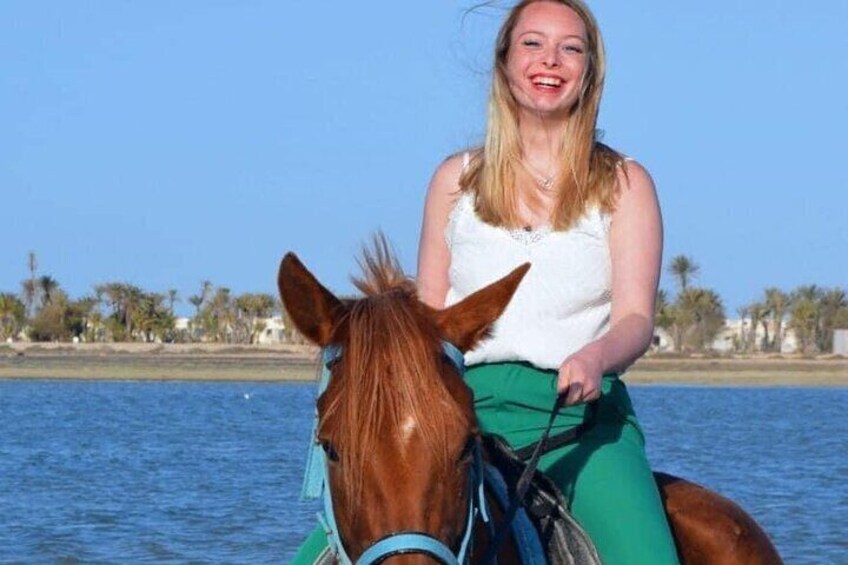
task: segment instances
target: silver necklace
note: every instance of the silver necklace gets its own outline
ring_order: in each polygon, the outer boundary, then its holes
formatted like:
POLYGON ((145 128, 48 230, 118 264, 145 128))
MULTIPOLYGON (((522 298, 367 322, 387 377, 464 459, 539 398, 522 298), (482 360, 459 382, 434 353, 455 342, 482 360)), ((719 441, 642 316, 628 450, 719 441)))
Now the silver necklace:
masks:
POLYGON ((525 169, 533 178, 539 187, 541 189, 546 192, 553 190, 556 179, 556 174, 550 175, 545 175, 540 172, 528 162, 522 158, 521 163, 525 169))

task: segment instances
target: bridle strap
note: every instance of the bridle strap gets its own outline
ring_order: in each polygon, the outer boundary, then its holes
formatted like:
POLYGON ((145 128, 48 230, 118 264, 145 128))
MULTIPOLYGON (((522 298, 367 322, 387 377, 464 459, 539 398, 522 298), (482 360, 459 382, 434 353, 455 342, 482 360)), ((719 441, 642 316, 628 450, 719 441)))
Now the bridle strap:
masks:
MULTIPOLYGON (((474 450, 474 465, 469 480, 467 517, 462 540, 457 555, 441 541, 428 534, 419 532, 401 532, 389 534, 373 544, 356 560, 355 565, 370 565, 379 563, 394 555, 414 553, 425 553, 439 560, 446 565, 461 565, 468 562, 473 536, 474 523, 480 514, 485 521, 489 520, 483 488, 483 465, 479 445, 474 450)), ((339 559, 344 565, 352 565, 352 561, 347 554, 341 541, 338 536, 338 527, 335 520, 332 498, 329 489, 325 484, 324 495, 325 518, 327 525, 327 533, 339 559)))
POLYGON ((426 553, 446 565, 460 565, 459 561, 450 549, 440 541, 427 534, 419 532, 397 532, 389 535, 369 547, 357 560, 356 565, 369 565, 379 563, 388 558, 398 555, 413 553, 426 553))
POLYGON ((442 352, 451 362, 461 377, 464 377, 465 369, 464 354, 453 344, 447 341, 442 341, 442 352))
MULTIPOLYGON (((455 554, 446 544, 430 535, 422 532, 400 532, 387 535, 366 549, 356 562, 356 565, 366 565, 377 564, 392 556, 413 553, 425 553, 447 565, 463 565, 469 559, 474 522, 479 514, 485 521, 489 520, 483 488, 484 469, 479 444, 475 444, 474 461, 469 480, 467 517, 459 552, 455 554)), ((348 565, 352 563, 339 537, 328 479, 327 463, 325 458, 323 468, 324 519, 330 544, 334 547, 336 555, 343 564, 348 565)), ((442 352, 451 362, 461 377, 465 372, 464 356, 460 350, 451 343, 442 341, 442 352)), ((325 369, 342 355, 341 347, 333 345, 327 347, 321 354, 325 369)), ((322 391, 327 387, 330 370, 326 370, 327 377, 321 384, 322 391)))

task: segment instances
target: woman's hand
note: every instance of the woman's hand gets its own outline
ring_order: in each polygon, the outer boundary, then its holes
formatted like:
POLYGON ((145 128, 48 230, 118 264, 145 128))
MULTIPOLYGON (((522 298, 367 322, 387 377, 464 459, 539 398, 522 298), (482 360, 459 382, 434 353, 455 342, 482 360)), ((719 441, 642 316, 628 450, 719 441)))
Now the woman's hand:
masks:
POLYGON ((601 383, 603 375, 603 363, 599 348, 594 344, 589 344, 566 359, 559 368, 558 377, 558 393, 565 396, 565 405, 571 405, 593 401, 600 397, 601 389, 601 383))

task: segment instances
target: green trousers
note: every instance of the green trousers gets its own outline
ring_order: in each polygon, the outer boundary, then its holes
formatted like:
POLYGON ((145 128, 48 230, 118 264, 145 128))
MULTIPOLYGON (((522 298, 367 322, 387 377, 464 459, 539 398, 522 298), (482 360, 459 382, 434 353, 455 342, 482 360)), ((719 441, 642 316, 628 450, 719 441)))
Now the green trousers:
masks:
MULTIPOLYGON (((595 407, 592 426, 574 443, 551 452, 541 458, 539 468, 560 487, 573 515, 592 538, 605 565, 674 564, 678 562, 674 544, 656 484, 646 458, 644 437, 636 417, 625 384, 614 375, 606 375, 602 382, 602 394, 595 407)), ((482 431, 502 435, 515 449, 537 441, 547 425, 556 396, 557 372, 540 370, 524 363, 497 363, 469 367, 465 380, 475 393, 475 409, 482 431)), ((580 425, 588 409, 585 404, 561 409, 551 434, 580 425)))
MULTIPOLYGON (((539 468, 559 485, 573 514, 593 540, 605 565, 673 564, 678 563, 674 544, 656 485, 645 455, 644 439, 625 386, 615 375, 608 375, 603 378, 601 396, 594 411, 594 423, 577 442, 551 452, 541 458, 539 468)), ((495 363, 469 367, 465 377, 475 396, 475 409, 482 431, 500 435, 516 448, 538 441, 546 426, 556 395, 557 371, 543 371, 524 363, 495 363)), ((320 527, 313 531, 301 547, 293 562, 299 565, 311 565, 326 546, 325 534, 320 527)), ((562 409, 555 422, 553 433, 581 424, 587 410, 585 404, 562 409)))

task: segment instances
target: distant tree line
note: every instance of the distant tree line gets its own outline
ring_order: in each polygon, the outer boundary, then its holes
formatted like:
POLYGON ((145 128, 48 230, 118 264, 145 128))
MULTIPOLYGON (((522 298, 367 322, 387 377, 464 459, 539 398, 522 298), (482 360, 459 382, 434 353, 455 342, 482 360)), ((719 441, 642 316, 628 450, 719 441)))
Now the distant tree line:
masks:
MULTIPOLYGON (((834 329, 848 328, 848 296, 843 288, 824 288, 813 285, 805 285, 787 292, 774 287, 765 289, 762 299, 738 308, 737 313, 744 322, 741 332, 733 337, 732 350, 741 353, 766 352, 781 352, 787 328, 794 332, 799 353, 832 352, 834 329)), ((726 317, 721 297, 712 289, 693 286, 691 282, 699 276, 700 268, 689 256, 682 255, 672 258, 667 270, 676 280, 678 292, 672 300, 665 290, 659 289, 656 302, 656 326, 667 331, 672 338, 675 351, 689 351, 702 352, 711 349, 714 341, 725 328, 726 317)))
MULTIPOLYGON (((36 255, 30 252, 27 263, 29 275, 21 284, 21 293, 0 292, 0 340, 15 339, 23 333, 31 341, 69 341, 75 338, 88 342, 187 342, 254 343, 266 328, 264 320, 279 314, 283 316, 287 342, 301 342, 276 296, 263 293, 233 295, 228 287, 215 287, 210 281, 202 281, 199 292, 186 299, 195 309, 187 328, 177 329, 174 306, 180 299, 176 290, 170 289, 163 293, 149 292, 126 282, 108 282, 95 285, 92 294, 73 300, 62 290, 58 281, 48 275, 39 275, 36 255)), ((834 328, 848 328, 848 298, 844 289, 805 285, 788 292, 772 287, 766 289, 761 299, 737 309, 737 314, 746 321, 741 332, 733 336, 733 350, 740 353, 780 352, 787 329, 793 330, 799 350, 804 353, 828 352, 832 351, 834 328)), ((677 284, 677 293, 673 297, 663 288, 657 292, 655 325, 669 333, 676 351, 701 352, 710 350, 715 340, 725 328, 726 316, 722 299, 715 290, 693 285, 701 270, 691 257, 682 255, 672 258, 667 267, 677 284)))
POLYGON ((34 253, 28 255, 29 276, 21 284, 21 293, 0 292, 0 340, 15 339, 22 335, 31 340, 41 342, 70 341, 76 338, 88 342, 184 342, 205 341, 229 343, 254 343, 266 328, 264 320, 282 311, 278 300, 273 295, 262 293, 247 293, 234 296, 227 287, 215 287, 208 281, 203 282, 199 293, 188 298, 195 310, 187 328, 177 329, 174 306, 180 299, 177 291, 171 288, 165 292, 150 292, 130 283, 110 282, 94 285, 92 293, 75 300, 71 299, 56 279, 48 275, 39 275, 37 259, 34 253))

